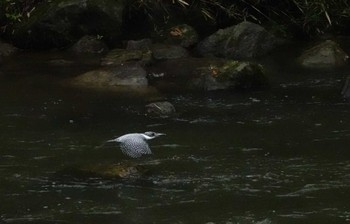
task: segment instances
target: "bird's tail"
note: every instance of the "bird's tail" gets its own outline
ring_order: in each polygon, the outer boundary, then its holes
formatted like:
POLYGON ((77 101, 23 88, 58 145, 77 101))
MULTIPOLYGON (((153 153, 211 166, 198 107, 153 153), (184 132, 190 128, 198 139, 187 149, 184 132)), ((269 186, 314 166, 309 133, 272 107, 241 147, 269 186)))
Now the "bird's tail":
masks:
POLYGON ((117 142, 117 139, 113 139, 106 141, 106 143, 113 142, 117 142))
POLYGON ((105 142, 100 145, 95 147, 96 148, 100 148, 104 147, 107 143, 113 142, 117 142, 117 140, 116 139, 112 139, 110 140, 109 140, 105 142))

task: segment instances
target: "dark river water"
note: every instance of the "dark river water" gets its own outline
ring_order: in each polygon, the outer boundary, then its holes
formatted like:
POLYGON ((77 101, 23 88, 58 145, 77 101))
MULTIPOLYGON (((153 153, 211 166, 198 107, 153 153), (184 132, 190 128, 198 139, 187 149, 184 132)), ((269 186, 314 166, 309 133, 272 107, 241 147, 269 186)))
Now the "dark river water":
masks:
POLYGON ((120 93, 109 94, 102 92, 75 89, 56 84, 64 77, 89 70, 96 65, 94 60, 86 62, 80 61, 62 66, 47 62, 61 57, 56 55, 25 54, 12 60, 4 62, 0 84, 0 223, 188 223, 263 224, 286 223, 350 223, 350 104, 340 94, 343 83, 350 70, 318 72, 270 66, 274 75, 271 89, 257 92, 223 93, 164 93, 177 109, 178 114, 175 118, 159 119, 144 116, 145 97, 127 95, 120 93), (112 179, 93 177, 84 179, 60 177, 57 172, 71 166, 82 166, 94 164, 115 164, 133 159, 126 158, 115 145, 99 146, 108 139, 130 132, 143 132, 148 130, 163 132, 168 135, 149 142, 154 154, 150 157, 133 162, 145 162, 151 172, 137 178, 112 179))

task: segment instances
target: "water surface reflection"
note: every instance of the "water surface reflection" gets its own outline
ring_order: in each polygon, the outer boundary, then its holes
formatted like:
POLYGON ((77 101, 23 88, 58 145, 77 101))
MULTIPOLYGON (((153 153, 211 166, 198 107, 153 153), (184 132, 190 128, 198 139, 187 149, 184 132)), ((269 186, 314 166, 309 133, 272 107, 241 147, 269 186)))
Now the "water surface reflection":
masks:
POLYGON ((0 147, 0 220, 5 223, 261 223, 340 223, 349 222, 350 164, 349 141, 350 105, 340 97, 341 76, 327 78, 294 80, 275 85, 271 90, 263 92, 228 94, 224 93, 197 94, 168 94, 169 98, 177 108, 178 116, 170 119, 158 119, 145 117, 143 113, 144 99, 131 99, 119 94, 108 94, 62 88, 54 85, 25 85, 10 79, 2 82, 0 121, 1 142, 0 147), (128 160, 115 145, 100 146, 104 141, 127 132, 138 132, 147 130, 166 132, 167 136, 151 142, 154 155, 138 162, 149 168, 151 172, 137 178, 113 179, 93 177, 85 178, 59 176, 57 172, 69 166, 83 166, 91 164, 112 164, 128 160))

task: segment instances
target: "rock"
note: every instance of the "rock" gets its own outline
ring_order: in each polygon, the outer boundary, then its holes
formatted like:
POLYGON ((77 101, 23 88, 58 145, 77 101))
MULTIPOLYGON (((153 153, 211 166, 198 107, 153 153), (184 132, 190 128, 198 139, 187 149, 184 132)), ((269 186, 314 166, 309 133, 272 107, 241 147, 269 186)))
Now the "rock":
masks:
POLYGON ((17 48, 10 44, 0 41, 0 58, 2 57, 9 56, 17 52, 18 50, 17 48))
POLYGON ((312 68, 321 68, 334 67, 341 66, 346 64, 349 57, 340 47, 337 43, 331 40, 327 40, 303 52, 302 54, 298 59, 298 61, 302 66, 312 68))
POLYGON ((350 76, 348 76, 346 80, 341 93, 344 98, 350 99, 350 76))
POLYGON ((77 42, 72 46, 71 51, 78 54, 86 54, 84 53, 93 54, 99 54, 106 53, 108 50, 108 48, 105 43, 96 37, 94 36, 93 36, 88 35, 84 36, 77 42))
POLYGON ((163 61, 158 63, 148 70, 148 74, 150 85, 156 86, 159 89, 163 89, 167 90, 171 89, 180 90, 186 88, 193 90, 207 90, 232 89, 239 89, 252 90, 261 89, 268 86, 268 79, 263 68, 260 64, 249 62, 244 62, 219 58, 196 58, 188 57, 163 61))
POLYGON ((103 165, 94 165, 83 167, 68 167, 62 170, 57 172, 56 175, 61 176, 71 176, 75 178, 80 178, 82 179, 95 177, 100 178, 131 178, 140 177, 146 174, 149 170, 145 167, 141 165, 128 163, 130 164, 123 163, 125 164, 103 165))
POLYGON ((199 67, 203 67, 214 63, 215 64, 226 61, 225 59, 217 58, 203 58, 188 57, 184 58, 179 58, 166 60, 158 62, 148 69, 149 74, 157 74, 151 76, 156 76, 161 77, 167 79, 171 78, 180 79, 187 79, 192 78, 195 70, 199 67))
POLYGON ((175 108, 170 102, 166 101, 161 101, 163 102, 157 102, 151 103, 146 105, 146 114, 153 117, 170 117, 175 115, 175 108))
POLYGON ((183 25, 178 25, 171 28, 169 30, 167 34, 167 42, 174 45, 179 45, 185 48, 191 47, 191 46, 195 45, 198 41, 198 34, 194 28, 186 24, 181 24, 183 25))
POLYGON ((142 39, 140 40, 130 40, 127 42, 127 46, 126 49, 129 50, 146 50, 146 51, 151 49, 152 43, 151 39, 142 39))
POLYGON ((200 58, 189 57, 185 58, 171 59, 160 61, 147 68, 148 78, 150 85, 155 86, 159 89, 167 90, 174 89, 181 89, 186 88, 188 83, 194 76, 197 68, 204 67, 213 63, 213 61, 217 62, 224 59, 200 58))
POLYGON ((121 33, 122 19, 125 1, 121 0, 58 0, 56 1, 46 1, 41 4, 32 12, 30 17, 25 21, 21 22, 15 29, 15 33, 13 35, 13 39, 17 46, 24 48, 34 48, 38 49, 59 48, 65 47, 74 43, 80 39, 84 35, 97 35, 102 36, 107 43, 113 43, 119 39, 121 33))
POLYGON ((146 71, 142 67, 135 63, 131 64, 129 63, 122 65, 102 68, 97 70, 90 71, 77 77, 72 80, 72 84, 76 85, 80 85, 94 87, 122 86, 148 86, 148 81, 146 77, 146 71))
POLYGON ((145 65, 150 63, 152 59, 152 55, 151 51, 147 50, 143 50, 131 49, 130 50, 124 49, 112 49, 103 59, 102 57, 101 65, 105 66, 108 65, 120 65, 129 62, 137 62, 141 65, 145 65))
POLYGON ((216 32, 202 41, 198 44, 197 49, 198 53, 203 56, 215 56, 234 59, 243 59, 254 58, 262 56, 266 54, 275 48, 283 42, 275 37, 264 29, 264 28, 256 24, 249 22, 243 22, 237 25, 229 27, 225 29, 221 29, 216 32))
POLYGON ((262 65, 250 62, 244 62, 231 60, 227 60, 224 64, 213 64, 197 69, 198 77, 194 78, 190 84, 196 88, 197 88, 209 91, 216 90, 234 89, 247 90, 253 90, 265 88, 268 84, 268 80, 264 72, 262 65))
POLYGON ((48 61, 49 64, 55 66, 67 66, 75 64, 73 63, 75 62, 71 60, 61 59, 55 59, 48 61))
POLYGON ((188 51, 184 48, 180 46, 172 45, 159 44, 156 44, 152 45, 152 49, 153 58, 157 60, 163 60, 181 58, 188 57, 189 55, 188 51))
POLYGON ((266 219, 259 221, 258 221, 254 224, 273 224, 273 223, 270 219, 266 218, 266 219))

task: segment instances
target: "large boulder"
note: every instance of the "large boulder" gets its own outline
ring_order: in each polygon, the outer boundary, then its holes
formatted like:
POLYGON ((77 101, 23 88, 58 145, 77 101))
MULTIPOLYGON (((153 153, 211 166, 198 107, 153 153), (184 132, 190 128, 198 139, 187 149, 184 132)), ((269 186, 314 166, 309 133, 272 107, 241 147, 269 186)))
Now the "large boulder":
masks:
POLYGON ((146 77, 146 71, 139 65, 135 63, 122 64, 124 65, 112 66, 106 67, 88 72, 77 77, 72 80, 72 84, 76 85, 80 85, 88 87, 101 87, 130 86, 148 86, 148 81, 146 77))
POLYGON ((125 1, 121 0, 58 0, 56 1, 47 1, 34 10, 29 18, 21 23, 16 27, 13 36, 16 45, 25 48, 58 48, 65 47, 76 42, 80 38, 85 35, 101 35, 107 42, 111 43, 120 37, 121 31, 123 10, 125 1))
POLYGON ((341 66, 346 64, 349 57, 340 47, 337 43, 331 40, 327 40, 309 49, 305 50, 302 54, 298 59, 299 62, 302 66, 312 68, 319 68, 336 67, 341 66))
POLYGON ((215 56, 233 59, 243 59, 254 58, 262 56, 266 54, 275 48, 283 42, 271 34, 262 27, 256 24, 249 22, 243 22, 239 24, 225 29, 221 29, 216 32, 202 41, 198 44, 197 49, 198 53, 203 56, 215 56))

